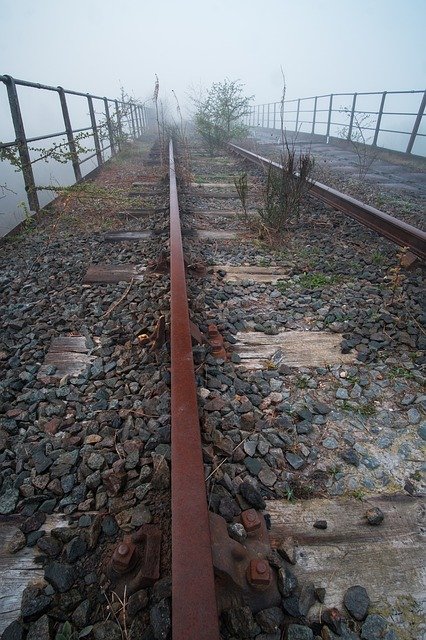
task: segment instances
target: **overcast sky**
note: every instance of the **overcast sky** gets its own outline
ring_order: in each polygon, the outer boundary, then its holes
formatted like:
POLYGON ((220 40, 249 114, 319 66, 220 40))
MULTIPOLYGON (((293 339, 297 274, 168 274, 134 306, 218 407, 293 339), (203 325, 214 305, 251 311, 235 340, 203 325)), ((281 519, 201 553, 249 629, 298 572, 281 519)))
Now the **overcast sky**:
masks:
POLYGON ((114 0, 0 0, 0 22, 2 29, 0 44, 0 73, 23 79, 114 97, 118 95, 120 86, 135 97, 144 100, 152 95, 156 72, 160 80, 160 97, 174 89, 183 104, 190 85, 209 85, 224 78, 239 79, 244 83, 248 94, 255 94, 257 103, 279 100, 281 92, 281 64, 286 74, 288 98, 335 92, 423 89, 426 84, 426 65, 424 39, 426 20, 426 0, 223 0, 114 0))

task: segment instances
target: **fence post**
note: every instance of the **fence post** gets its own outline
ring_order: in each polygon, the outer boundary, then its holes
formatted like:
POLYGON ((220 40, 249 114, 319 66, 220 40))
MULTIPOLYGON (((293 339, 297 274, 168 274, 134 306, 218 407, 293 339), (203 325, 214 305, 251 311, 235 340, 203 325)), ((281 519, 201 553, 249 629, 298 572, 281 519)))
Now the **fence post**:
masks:
POLYGON ((327 127, 326 138, 327 144, 330 135, 330 131, 332 114, 333 96, 333 94, 330 94, 329 106, 328 117, 327 127))
POLYGON ((121 151, 123 139, 123 134, 121 120, 121 115, 118 100, 115 100, 115 108, 117 120, 118 137, 117 142, 118 147, 119 151, 121 151))
POLYGON ((426 92, 425 90, 419 109, 407 147, 406 153, 411 154, 412 150, 421 122, 424 112, 426 104, 426 92))
POLYGON ((258 115, 257 119, 258 123, 258 126, 260 126, 260 105, 258 105, 258 115))
POLYGON ((129 106, 130 106, 130 110, 131 122, 132 127, 133 139, 136 139, 136 133, 134 117, 133 110, 133 103, 130 103, 129 106))
POLYGON ((265 120, 265 104, 263 104, 262 107, 262 128, 264 128, 265 120))
POLYGON ((274 110, 273 119, 274 117, 273 124, 273 128, 275 131, 276 125, 276 104, 278 103, 274 103, 274 110))
POLYGON ((267 109, 267 127, 269 130, 270 126, 270 105, 268 102, 267 109))
POLYGON ((105 96, 104 98, 104 102, 106 118, 108 133, 111 149, 111 154, 112 156, 116 154, 114 138, 112 125, 110 115, 109 109, 108 100, 105 96))
POLYGON ((356 101, 357 97, 357 93, 355 93, 353 97, 352 107, 351 112, 349 128, 347 138, 347 140, 351 140, 352 134, 353 125, 355 110, 356 101))
POLYGON ((383 115, 384 105, 387 93, 388 92, 383 92, 381 99, 376 127, 374 137, 372 142, 372 146, 377 146, 378 135, 379 135, 382 116, 383 115))
POLYGON ((90 94, 87 94, 87 97, 90 117, 93 134, 94 141, 96 154, 98 163, 98 166, 102 166, 103 162, 100 143, 99 138, 97 127, 92 98, 90 94))
POLYGON ((297 107, 296 123, 295 130, 296 134, 298 131, 299 116, 300 108, 300 103, 301 99, 299 97, 297 107))
POLYGON ((30 158, 20 106, 14 78, 10 76, 6 76, 7 80, 6 86, 7 86, 8 97, 10 108, 15 134, 18 151, 22 168, 23 177, 29 205, 31 211, 39 211, 40 207, 30 158))
POLYGON ((314 105, 313 120, 312 125, 312 129, 311 134, 313 135, 315 132, 316 112, 317 110, 317 95, 315 98, 314 105))
POLYGON ((58 85, 58 90, 61 106, 64 122, 68 143, 71 155, 71 159, 75 176, 76 182, 80 181, 82 178, 75 142, 68 109, 66 100, 66 96, 63 88, 58 85))

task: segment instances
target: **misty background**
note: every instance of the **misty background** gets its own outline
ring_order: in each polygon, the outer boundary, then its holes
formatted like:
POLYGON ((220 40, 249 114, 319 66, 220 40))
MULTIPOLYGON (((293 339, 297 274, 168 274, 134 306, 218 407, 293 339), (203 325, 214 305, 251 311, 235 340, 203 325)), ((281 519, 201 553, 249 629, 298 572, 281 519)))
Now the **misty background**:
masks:
MULTIPOLYGON (((404 90, 423 90, 426 84, 426 56, 423 43, 426 12, 426 0, 271 0, 263 4, 254 0, 213 0, 206 2, 191 0, 157 0, 153 2, 142 0, 75 0, 71 3, 54 0, 0 0, 1 39, 0 44, 0 72, 21 79, 114 98, 120 98, 121 88, 133 98, 150 105, 157 73, 160 83, 160 99, 176 118, 176 103, 170 91, 175 90, 184 114, 190 115, 190 96, 224 78, 242 80, 247 95, 254 95, 253 105, 279 101, 282 93, 281 66, 285 73, 288 99, 331 93, 404 90)), ((56 93, 18 87, 27 137, 63 130, 59 99, 56 93)), ((0 200, 0 236, 24 216, 18 205, 24 198, 22 177, 4 162, 0 162, 0 183, 18 193, 5 192, 0 200)), ((51 162, 34 164, 36 184, 70 184, 74 181, 71 166, 51 162)), ((5 86, 0 82, 0 141, 15 140, 5 86)), ((87 101, 67 95, 73 129, 88 126, 87 101)), ((404 105, 404 111, 418 110, 419 96, 404 105)), ((94 159, 83 165, 83 175, 96 167, 94 159)), ((41 204, 45 204, 51 196, 40 194, 41 204)), ((98 117, 102 117, 102 106, 99 102, 98 117)), ((400 109, 399 104, 388 104, 393 109, 400 109)))

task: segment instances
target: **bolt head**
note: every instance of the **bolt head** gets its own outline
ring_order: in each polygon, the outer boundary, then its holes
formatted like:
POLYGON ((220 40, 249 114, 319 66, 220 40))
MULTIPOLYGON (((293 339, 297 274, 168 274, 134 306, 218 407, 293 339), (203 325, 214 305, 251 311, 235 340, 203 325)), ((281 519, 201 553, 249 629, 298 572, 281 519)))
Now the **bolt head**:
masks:
POLYGON ((243 525, 245 529, 248 533, 255 531, 260 528, 261 524, 260 518, 257 512, 253 509, 248 509, 250 510, 243 511, 241 515, 241 520, 243 525))
POLYGON ((271 584, 272 578, 272 573, 271 568, 269 564, 266 560, 260 559, 252 559, 248 567, 247 572, 247 579, 250 585, 257 588, 267 587, 271 584))

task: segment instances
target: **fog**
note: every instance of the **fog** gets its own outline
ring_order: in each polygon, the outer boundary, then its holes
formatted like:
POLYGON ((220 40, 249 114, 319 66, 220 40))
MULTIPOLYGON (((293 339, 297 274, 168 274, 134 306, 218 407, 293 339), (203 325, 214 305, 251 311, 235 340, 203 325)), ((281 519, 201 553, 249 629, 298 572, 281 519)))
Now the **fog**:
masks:
MULTIPOLYGON (((121 88, 135 99, 150 102, 157 73, 160 83, 160 98, 174 112, 176 103, 170 92, 175 91, 184 112, 188 113, 188 95, 225 78, 242 80, 247 95, 254 95, 254 105, 280 100, 282 91, 281 66, 285 73, 288 99, 327 93, 423 89, 426 83, 426 58, 423 44, 426 13, 426 2, 421 0, 270 0, 264 3, 252 0, 179 0, 159 0, 152 2, 141 0, 75 0, 71 2, 52 0, 0 0, 0 21, 2 28, 0 47, 0 74, 8 74, 17 78, 110 97, 119 97, 121 88)), ((26 89, 19 89, 27 136, 61 130, 58 95, 26 89)), ((0 141, 14 140, 4 86, 0 84, 0 141)), ((20 178, 3 161, 0 165, 0 183, 21 190, 20 178)), ((88 110, 70 104, 72 124, 76 128, 88 110)), ((67 168, 56 170, 50 181, 68 181, 67 168)), ((13 205, 9 197, 0 201, 0 214, 13 205)))
POLYGON ((224 78, 241 79, 250 95, 255 94, 257 103, 270 102, 281 98, 281 65, 286 73, 288 98, 335 92, 422 89, 426 79, 426 58, 423 44, 426 9, 424 0, 273 0, 263 3, 258 0, 155 0, 75 0, 71 2, 52 0, 0 0, 0 17, 2 28, 0 47, 0 72, 24 79, 113 97, 118 95, 120 87, 141 100, 152 96, 156 72, 160 80, 160 91, 164 96, 173 88, 182 102, 191 85, 208 85, 224 78))

